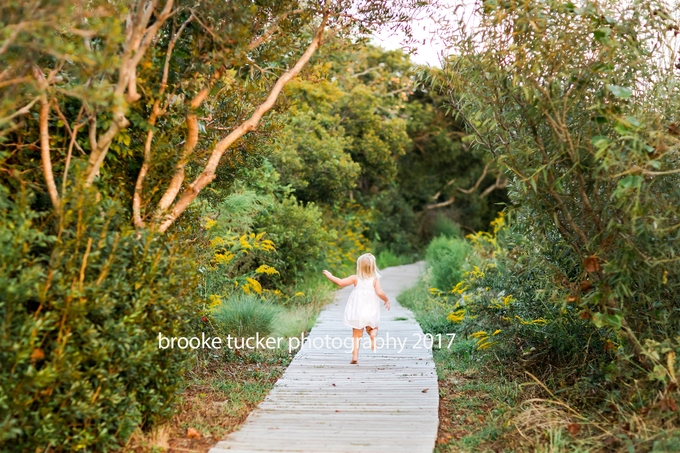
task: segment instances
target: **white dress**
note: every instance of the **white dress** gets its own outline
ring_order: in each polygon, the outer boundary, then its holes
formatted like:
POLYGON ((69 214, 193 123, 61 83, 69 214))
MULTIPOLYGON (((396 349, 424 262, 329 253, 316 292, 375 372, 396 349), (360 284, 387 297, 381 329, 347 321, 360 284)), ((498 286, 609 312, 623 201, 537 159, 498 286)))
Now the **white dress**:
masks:
POLYGON ((355 329, 362 329, 368 326, 372 328, 377 328, 379 323, 380 315, 380 306, 378 297, 373 286, 375 278, 363 279, 358 277, 357 284, 350 295, 344 311, 344 324, 355 329))

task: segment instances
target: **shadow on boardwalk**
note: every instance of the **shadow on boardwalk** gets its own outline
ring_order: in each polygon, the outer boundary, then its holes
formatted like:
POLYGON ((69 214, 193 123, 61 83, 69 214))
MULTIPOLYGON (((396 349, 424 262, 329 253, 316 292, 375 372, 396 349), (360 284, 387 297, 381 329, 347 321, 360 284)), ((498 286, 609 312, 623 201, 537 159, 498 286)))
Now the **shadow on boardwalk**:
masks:
POLYGON ((438 388, 435 368, 430 350, 423 347, 422 331, 410 311, 400 306, 395 299, 398 294, 416 283, 423 267, 421 263, 384 269, 381 283, 392 304, 391 312, 382 308, 377 352, 362 348, 358 365, 350 365, 351 353, 340 343, 351 336, 351 330, 342 324, 342 315, 351 287, 339 291, 335 301, 322 311, 305 344, 264 401, 251 413, 242 427, 212 448, 209 453, 236 452, 404 452, 409 453, 432 452, 438 428, 438 388))

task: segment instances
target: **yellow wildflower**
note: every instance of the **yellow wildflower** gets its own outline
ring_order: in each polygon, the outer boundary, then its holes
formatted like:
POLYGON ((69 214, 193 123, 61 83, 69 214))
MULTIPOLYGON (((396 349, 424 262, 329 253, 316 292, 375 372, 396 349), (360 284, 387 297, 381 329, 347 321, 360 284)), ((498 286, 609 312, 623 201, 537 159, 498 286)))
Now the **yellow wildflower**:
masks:
POLYGON ((249 286, 258 294, 262 294, 262 287, 260 283, 256 280, 252 278, 248 277, 246 277, 246 281, 247 281, 249 286))
POLYGON ((234 254, 230 252, 225 252, 227 253, 216 253, 215 256, 215 260, 216 260, 218 264, 222 264, 226 265, 230 263, 235 256, 234 254))
POLYGON ((216 295, 214 294, 209 296, 209 308, 214 308, 222 304, 222 299, 220 295, 216 295))
POLYGON ((273 267, 263 264, 256 269, 256 273, 263 273, 269 275, 279 274, 279 272, 273 267))
POLYGON ((517 315, 514 317, 519 320, 521 324, 526 325, 531 325, 536 324, 543 325, 548 324, 548 321, 542 318, 534 319, 536 320, 526 321, 517 315))
POLYGON ((477 350, 482 350, 487 349, 493 345, 497 343, 498 342, 492 341, 494 342, 486 342, 486 341, 477 345, 477 350))
POLYGON ((459 309, 459 310, 451 312, 447 317, 446 319, 451 322, 458 323, 462 322, 464 320, 465 316, 465 310, 463 309, 459 309))
POLYGON ((469 288, 466 286, 464 281, 460 281, 462 282, 457 283, 455 287, 451 290, 451 293, 456 294, 461 294, 469 288))

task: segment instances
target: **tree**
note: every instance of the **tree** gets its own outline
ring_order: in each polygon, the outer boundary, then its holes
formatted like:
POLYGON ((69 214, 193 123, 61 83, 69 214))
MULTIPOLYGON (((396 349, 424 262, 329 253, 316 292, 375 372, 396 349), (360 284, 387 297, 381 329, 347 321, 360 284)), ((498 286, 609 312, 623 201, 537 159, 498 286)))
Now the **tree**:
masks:
POLYGON ((328 34, 365 33, 382 24, 402 24, 419 2, 390 3, 346 1, 301 3, 293 0, 253 3, 239 0, 190 2, 150 0, 125 2, 55 2, 47 4, 12 4, 3 8, 5 38, 0 49, 4 70, 0 76, 3 104, 0 118, 4 148, 21 151, 11 157, 11 163, 33 168, 24 154, 30 147, 39 145, 44 186, 57 216, 66 191, 92 186, 105 187, 107 182, 132 193, 132 215, 135 226, 165 232, 206 186, 216 178, 220 161, 236 157, 228 151, 247 134, 255 131, 276 101, 284 86, 298 75, 328 34), (34 120, 30 114, 37 105, 38 117, 34 120), (117 162, 121 168, 112 171, 117 162))
POLYGON ((604 0, 586 2, 578 8, 573 2, 483 2, 477 12, 481 22, 474 30, 462 25, 450 31, 457 51, 447 64, 445 88, 450 89, 450 103, 474 135, 476 142, 486 148, 510 173, 509 193, 533 241, 545 241, 556 233, 570 248, 578 267, 555 269, 557 279, 568 282, 569 292, 563 295, 565 303, 577 303, 598 327, 607 327, 620 335, 639 362, 651 368, 653 364, 662 366, 650 351, 655 342, 676 336, 680 329, 675 316, 680 267, 677 255, 680 212, 680 159, 677 126, 679 76, 673 67, 677 56, 671 43, 677 33, 677 2, 651 1, 619 2, 604 0))

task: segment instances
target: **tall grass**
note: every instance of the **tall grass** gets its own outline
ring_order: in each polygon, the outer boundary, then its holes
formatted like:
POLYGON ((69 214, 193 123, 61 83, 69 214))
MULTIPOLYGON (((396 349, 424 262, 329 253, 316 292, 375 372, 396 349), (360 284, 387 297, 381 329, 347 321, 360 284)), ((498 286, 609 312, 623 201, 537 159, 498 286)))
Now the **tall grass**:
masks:
POLYGON ((434 239, 427 248, 426 253, 426 259, 430 268, 431 278, 430 283, 437 288, 445 291, 452 288, 463 279, 464 272, 469 271, 471 267, 467 260, 468 256, 472 253, 472 248, 468 242, 463 239, 441 236, 434 239))
POLYGON ((376 263, 379 269, 383 269, 388 267, 404 265, 405 264, 409 264, 414 262, 413 256, 405 255, 398 255, 390 250, 381 250, 376 257, 376 263))
POLYGON ((428 292, 426 286, 423 282, 419 282, 416 286, 406 290, 396 297, 399 303, 413 312, 424 333, 429 333, 434 335, 439 334, 445 335, 454 332, 453 325, 447 318, 451 308, 439 303, 434 299, 428 297, 428 292))
POLYGON ((441 213, 439 213, 433 222, 431 229, 433 237, 445 236, 451 238, 462 238, 463 236, 460 226, 455 222, 441 213))
POLYGON ((213 313, 213 317, 217 327, 223 335, 230 335, 236 337, 248 337, 257 335, 264 336, 271 334, 274 329, 274 322, 281 309, 270 302, 262 300, 259 296, 251 294, 236 294, 228 298, 226 302, 217 307, 213 313))

